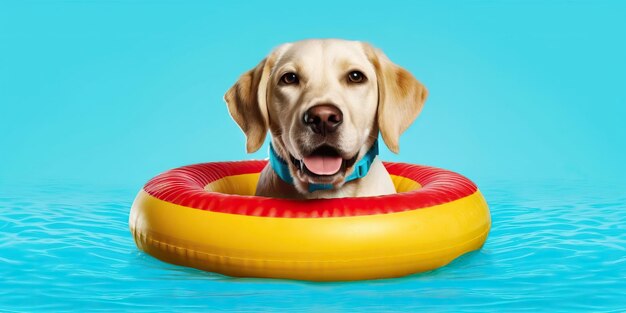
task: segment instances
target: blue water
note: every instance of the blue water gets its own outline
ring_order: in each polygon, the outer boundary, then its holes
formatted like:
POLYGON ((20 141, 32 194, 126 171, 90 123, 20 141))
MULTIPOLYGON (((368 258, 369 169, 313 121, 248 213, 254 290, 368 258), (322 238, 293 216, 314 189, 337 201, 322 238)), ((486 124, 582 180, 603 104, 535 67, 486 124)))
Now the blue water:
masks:
POLYGON ((376 312, 397 311, 499 312, 506 311, 585 311, 626 312, 626 196, 624 185, 578 182, 485 182, 480 186, 490 205, 493 222, 492 231, 483 249, 464 256, 444 268, 403 278, 362 282, 319 283, 279 280, 234 278, 164 263, 138 251, 128 230, 127 220, 130 206, 137 190, 74 185, 59 183, 4 187, 0 190, 0 311, 57 311, 82 309, 116 311, 216 311, 265 312, 306 310, 315 312, 364 311, 376 312))

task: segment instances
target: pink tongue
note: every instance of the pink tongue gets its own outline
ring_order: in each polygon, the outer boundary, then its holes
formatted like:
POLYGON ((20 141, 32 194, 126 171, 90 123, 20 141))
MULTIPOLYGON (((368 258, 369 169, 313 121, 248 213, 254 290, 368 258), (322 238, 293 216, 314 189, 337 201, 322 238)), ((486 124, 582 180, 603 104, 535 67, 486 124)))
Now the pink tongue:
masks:
POLYGON ((331 175, 336 173, 340 170, 342 163, 342 158, 338 156, 334 157, 322 156, 310 156, 304 158, 303 161, 308 170, 315 174, 320 175, 331 175))

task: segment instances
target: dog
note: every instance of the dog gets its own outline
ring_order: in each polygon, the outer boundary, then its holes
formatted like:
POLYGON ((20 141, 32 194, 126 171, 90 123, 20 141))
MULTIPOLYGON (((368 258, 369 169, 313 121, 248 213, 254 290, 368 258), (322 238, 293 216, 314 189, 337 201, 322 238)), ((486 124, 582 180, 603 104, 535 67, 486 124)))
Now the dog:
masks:
POLYGON ((311 39, 281 45, 275 49, 254 68, 243 74, 224 96, 230 115, 246 135, 246 147, 248 154, 257 151, 263 145, 268 129, 271 134, 269 162, 260 175, 256 190, 256 196, 296 199, 307 199, 374 196, 392 194, 396 192, 390 176, 378 156, 378 139, 379 131, 386 145, 394 153, 399 153, 399 138, 420 113, 428 94, 427 89, 406 70, 391 62, 383 52, 367 43, 334 39, 311 39))

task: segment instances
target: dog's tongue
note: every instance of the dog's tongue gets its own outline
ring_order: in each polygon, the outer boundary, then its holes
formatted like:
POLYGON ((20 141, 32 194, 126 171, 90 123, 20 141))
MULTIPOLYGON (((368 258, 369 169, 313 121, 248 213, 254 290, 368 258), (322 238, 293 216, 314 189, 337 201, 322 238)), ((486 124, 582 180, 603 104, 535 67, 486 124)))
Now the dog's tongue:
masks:
POLYGON ((309 157, 304 157, 303 162, 309 171, 315 174, 320 175, 331 175, 336 173, 340 170, 342 163, 342 158, 339 156, 307 156, 309 157))

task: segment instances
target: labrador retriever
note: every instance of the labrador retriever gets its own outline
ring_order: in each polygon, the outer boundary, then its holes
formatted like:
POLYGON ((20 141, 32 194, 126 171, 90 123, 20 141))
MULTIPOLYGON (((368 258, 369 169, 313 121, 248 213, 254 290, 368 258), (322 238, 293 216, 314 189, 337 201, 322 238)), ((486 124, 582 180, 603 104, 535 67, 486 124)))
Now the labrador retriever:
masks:
POLYGON ((407 71, 391 62, 381 51, 366 43, 333 39, 316 39, 284 44, 278 47, 254 68, 243 74, 224 96, 231 116, 245 134, 248 154, 256 151, 263 145, 268 129, 271 133, 270 150, 270 161, 261 173, 255 194, 259 196, 299 199, 375 196, 395 193, 395 188, 387 171, 377 156, 379 131, 388 149, 395 153, 399 153, 399 138, 419 114, 427 97, 427 89, 407 71))

